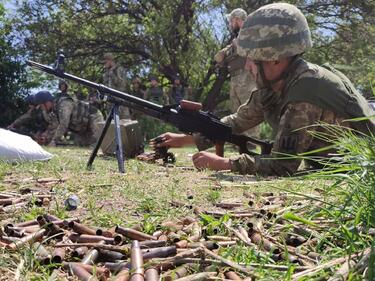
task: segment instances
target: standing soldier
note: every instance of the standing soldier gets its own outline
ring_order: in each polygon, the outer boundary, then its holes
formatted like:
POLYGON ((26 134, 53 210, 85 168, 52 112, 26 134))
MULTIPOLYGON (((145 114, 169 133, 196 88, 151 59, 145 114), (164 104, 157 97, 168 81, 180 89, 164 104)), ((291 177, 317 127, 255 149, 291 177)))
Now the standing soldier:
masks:
POLYGON ((146 92, 145 99, 158 104, 163 105, 168 104, 168 99, 165 95, 162 88, 159 86, 159 82, 157 77, 153 76, 150 77, 150 82, 151 86, 150 87, 146 92))
POLYGON ((179 74, 178 74, 174 76, 173 81, 172 87, 170 89, 168 94, 169 100, 170 103, 175 104, 179 104, 181 100, 185 99, 189 99, 187 98, 191 95, 187 92, 192 89, 188 88, 184 88, 186 87, 182 85, 181 80, 179 74))
MULTIPOLYGON (((245 70, 246 58, 239 56, 237 48, 237 36, 245 21, 248 14, 242 9, 238 8, 233 10, 230 14, 227 14, 227 18, 229 22, 230 29, 236 38, 232 42, 232 43, 221 50, 215 55, 214 59, 219 65, 227 67, 230 74, 230 107, 231 113, 235 113, 240 105, 244 104, 249 99, 251 94, 256 88, 256 84, 253 78, 249 72, 245 70)), ((255 127, 243 133, 243 134, 257 137, 259 134, 259 127, 255 127)))
MULTIPOLYGON (((132 80, 130 92, 133 96, 143 99, 145 99, 146 92, 146 88, 142 83, 141 79, 138 77, 134 77, 132 80)), ((131 109, 130 112, 131 112, 131 116, 133 120, 136 120, 142 115, 141 112, 131 109)))
MULTIPOLYGON (((116 64, 114 57, 112 53, 106 53, 103 57, 103 63, 105 71, 103 75, 103 84, 111 88, 115 89, 119 91, 126 92, 127 82, 126 76, 126 72, 124 68, 116 64)), ((129 109, 123 106, 119 106, 119 115, 120 119, 130 119, 130 114, 129 109)), ((110 105, 107 105, 107 112, 111 111, 110 105)))
POLYGON ((68 84, 64 81, 60 79, 59 86, 60 92, 53 101, 49 100, 41 105, 48 112, 53 112, 55 117, 51 121, 44 135, 47 145, 48 143, 55 144, 65 144, 64 136, 69 130, 73 132, 75 145, 89 145, 95 143, 101 132, 101 128, 99 122, 103 121, 103 117, 99 110, 88 103, 83 101, 75 101, 71 96, 67 94, 68 84))
POLYGON ((132 80, 131 90, 131 94, 136 97, 144 99, 145 94, 146 90, 145 86, 142 83, 141 79, 138 77, 134 77, 132 80))

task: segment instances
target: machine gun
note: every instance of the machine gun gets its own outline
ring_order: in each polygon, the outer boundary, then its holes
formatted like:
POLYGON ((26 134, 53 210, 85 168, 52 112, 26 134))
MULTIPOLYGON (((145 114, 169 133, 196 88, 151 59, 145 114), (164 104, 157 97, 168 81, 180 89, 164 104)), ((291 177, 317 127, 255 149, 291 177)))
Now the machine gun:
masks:
MULTIPOLYGON (((104 95, 108 96, 108 100, 115 105, 108 117, 101 136, 98 141, 92 153, 87 166, 91 166, 106 132, 113 118, 118 121, 116 106, 121 105, 141 112, 147 115, 171 124, 178 128, 182 132, 188 134, 199 133, 215 143, 217 155, 223 156, 223 143, 228 142, 236 145, 240 148, 240 153, 246 153, 250 155, 256 155, 256 153, 248 150, 247 143, 252 143, 261 147, 261 154, 270 154, 272 147, 272 143, 241 135, 233 134, 230 126, 221 122, 219 118, 208 112, 197 110, 191 110, 179 105, 174 105, 162 106, 117 90, 90 81, 67 73, 63 71, 60 62, 58 70, 54 68, 32 61, 28 60, 27 64, 32 67, 60 78, 70 80, 83 85, 97 90, 104 95)), ((124 161, 118 157, 122 152, 117 154, 120 168, 120 162, 124 161)), ((119 137, 116 133, 116 139, 119 137)))

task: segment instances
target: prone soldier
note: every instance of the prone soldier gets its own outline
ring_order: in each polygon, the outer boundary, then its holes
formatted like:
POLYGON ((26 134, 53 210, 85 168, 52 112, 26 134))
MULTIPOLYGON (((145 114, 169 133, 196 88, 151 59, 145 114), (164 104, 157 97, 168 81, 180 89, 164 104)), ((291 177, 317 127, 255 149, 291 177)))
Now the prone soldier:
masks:
MULTIPOLYGON (((251 72, 256 81, 258 90, 253 93, 247 103, 240 106, 236 113, 223 118, 222 121, 231 126, 234 133, 240 133, 265 121, 269 123, 276 133, 276 138, 271 155, 252 156, 245 154, 228 158, 221 157, 204 151, 199 152, 193 156, 194 165, 200 169, 207 168, 215 170, 227 170, 247 174, 286 176, 297 172, 302 160, 298 155, 312 151, 311 157, 328 157, 333 151, 326 148, 329 143, 316 137, 316 133, 328 133, 325 127, 317 124, 324 123, 331 125, 340 125, 365 134, 375 133, 375 125, 373 119, 367 119, 350 123, 349 119, 374 115, 374 111, 370 108, 367 102, 355 88, 345 75, 329 66, 322 67, 308 62, 302 58, 302 54, 312 46, 311 35, 308 24, 305 17, 298 8, 293 5, 284 3, 276 3, 263 6, 248 16, 240 32, 238 40, 238 51, 241 56, 246 57, 246 69, 251 72)), ((196 143, 200 150, 205 149, 210 142, 197 135, 188 135, 167 133, 162 135, 163 141, 156 146, 179 147, 189 144, 196 143)), ((309 161, 313 167, 321 167, 317 161, 309 161)))

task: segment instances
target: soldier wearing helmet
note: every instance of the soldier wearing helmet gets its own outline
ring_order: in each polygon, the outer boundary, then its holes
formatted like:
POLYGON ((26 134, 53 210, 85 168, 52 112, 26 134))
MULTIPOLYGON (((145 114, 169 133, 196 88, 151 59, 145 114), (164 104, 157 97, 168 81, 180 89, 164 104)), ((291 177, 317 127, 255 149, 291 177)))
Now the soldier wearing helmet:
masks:
POLYGON ((57 94, 55 100, 47 99, 43 99, 39 102, 44 110, 51 117, 47 128, 43 135, 43 139, 44 143, 53 145, 58 144, 66 144, 65 134, 69 131, 73 132, 74 137, 74 143, 78 145, 89 145, 95 143, 100 135, 101 129, 99 122, 103 122, 103 117, 101 113, 98 109, 86 102, 78 100, 75 100, 67 93, 68 85, 65 81, 61 80, 59 82, 59 89, 61 92, 57 94))
MULTIPOLYGON (((241 104, 245 103, 249 98, 252 92, 256 87, 254 79, 249 72, 245 70, 245 66, 246 58, 239 56, 238 52, 237 41, 238 41, 237 37, 246 19, 247 13, 242 9, 238 8, 226 15, 232 33, 234 34, 235 38, 231 43, 216 54, 214 58, 219 67, 227 67, 230 74, 230 95, 229 99, 230 103, 230 109, 232 113, 235 113, 241 104)), ((243 134, 251 136, 259 136, 259 127, 255 127, 243 133, 243 134)))
MULTIPOLYGON (((124 68, 116 63, 114 55, 111 53, 107 53, 103 55, 103 59, 102 61, 104 68, 103 80, 103 84, 111 88, 124 92, 126 92, 127 88, 127 81, 126 72, 124 68)), ((130 114, 129 109, 123 106, 119 106, 119 115, 120 119, 130 119, 130 114)), ((108 113, 111 109, 111 104, 108 104, 107 109, 108 113)))
POLYGON ((30 106, 27 112, 18 118, 10 125, 6 128, 17 133, 27 135, 31 137, 35 140, 42 144, 40 141, 40 136, 46 129, 48 125, 50 119, 45 113, 42 107, 39 105, 41 101, 49 101, 53 100, 53 96, 47 91, 41 91, 34 95, 29 95, 25 98, 25 102, 30 106))
MULTIPOLYGON (((252 174, 286 176, 296 173, 302 160, 297 156, 312 151, 316 152, 309 155, 310 159, 328 157, 333 151, 325 148, 329 143, 316 137, 316 133, 328 133, 324 126, 318 126, 319 123, 344 126, 366 134, 375 132, 375 123, 370 119, 354 122, 346 121, 349 119, 374 115, 374 112, 345 75, 328 65, 322 67, 308 62, 302 58, 302 54, 312 46, 310 31, 305 17, 297 7, 284 3, 277 3, 264 6, 252 13, 247 19, 239 34, 238 47, 239 54, 247 58, 246 67, 255 78, 258 90, 254 92, 248 102, 240 107, 236 113, 223 118, 222 121, 232 126, 233 132, 238 134, 265 121, 271 125, 276 135, 274 146, 271 154, 257 156, 241 155, 229 158, 223 158, 207 152, 199 152, 193 156, 193 162, 197 168, 210 168, 216 170, 224 170, 229 169, 235 172, 252 174)), ((161 146, 177 147, 195 142, 201 150, 207 142, 203 142, 201 137, 167 133, 161 146)), ((314 167, 319 167, 320 163, 311 161, 305 164, 310 164, 314 167)))

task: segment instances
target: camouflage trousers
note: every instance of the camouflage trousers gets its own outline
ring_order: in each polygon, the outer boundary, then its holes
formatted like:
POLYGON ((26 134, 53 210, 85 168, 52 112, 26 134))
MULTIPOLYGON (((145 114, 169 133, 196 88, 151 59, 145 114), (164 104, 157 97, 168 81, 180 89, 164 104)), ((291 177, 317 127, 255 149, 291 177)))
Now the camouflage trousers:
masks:
POLYGON ((87 124, 87 128, 85 130, 83 129, 78 132, 73 132, 74 139, 74 143, 75 145, 84 146, 95 144, 99 137, 101 133, 102 129, 102 125, 98 123, 104 121, 103 116, 99 110, 97 111, 99 112, 92 114, 89 115, 89 119, 87 124))
MULTIPOLYGON (((252 92, 256 87, 255 81, 248 70, 244 70, 237 74, 231 77, 230 84, 230 109, 232 113, 236 112, 240 105, 244 104, 249 98, 252 92)), ((260 131, 259 125, 255 127, 250 129, 241 134, 253 137, 259 137, 260 131)))

